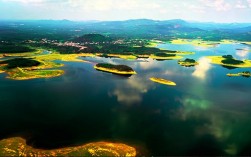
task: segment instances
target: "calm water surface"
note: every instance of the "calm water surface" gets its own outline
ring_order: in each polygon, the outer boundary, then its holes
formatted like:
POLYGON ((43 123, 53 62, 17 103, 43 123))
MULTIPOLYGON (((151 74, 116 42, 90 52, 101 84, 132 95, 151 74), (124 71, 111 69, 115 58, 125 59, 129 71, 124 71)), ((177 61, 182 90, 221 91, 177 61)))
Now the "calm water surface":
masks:
POLYGON ((44 148, 48 149, 82 144, 95 141, 104 141, 121 142, 136 147, 139 152, 144 155, 201 155, 205 154, 212 155, 250 155, 251 139, 251 97, 251 79, 240 77, 227 77, 226 73, 232 73, 249 70, 251 68, 239 69, 228 69, 218 65, 213 65, 202 56, 231 54, 240 59, 250 59, 250 47, 239 44, 220 45, 212 48, 202 48, 189 45, 179 45, 163 44, 158 47, 175 50, 192 51, 197 55, 186 56, 200 61, 200 66, 187 68, 178 65, 176 60, 156 61, 151 59, 132 61, 118 59, 96 58, 82 58, 87 61, 97 62, 105 62, 128 65, 135 69, 138 74, 128 78, 93 70, 93 64, 85 63, 66 63, 62 69, 66 71, 64 76, 50 79, 39 79, 24 81, 17 81, 6 79, 4 74, 0 74, 0 138, 19 136, 24 137, 29 145, 39 148, 44 148), (158 84, 150 81, 148 77, 162 77, 178 83, 175 87, 158 84))

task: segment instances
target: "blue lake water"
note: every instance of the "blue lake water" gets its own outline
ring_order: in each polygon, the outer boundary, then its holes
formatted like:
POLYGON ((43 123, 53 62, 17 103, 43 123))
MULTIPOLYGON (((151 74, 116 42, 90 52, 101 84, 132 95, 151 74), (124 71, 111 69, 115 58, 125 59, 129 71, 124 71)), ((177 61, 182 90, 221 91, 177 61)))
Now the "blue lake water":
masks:
POLYGON ((10 80, 5 78, 6 74, 0 74, 0 138, 19 136, 24 137, 29 145, 39 148, 44 148, 48 149, 82 144, 95 141, 102 141, 121 142, 136 147, 139 154, 144 155, 219 155, 250 155, 251 139, 251 97, 251 78, 237 77, 227 77, 226 74, 250 70, 251 68, 228 69, 218 65, 213 65, 203 56, 230 54, 239 59, 251 59, 250 49, 247 45, 237 44, 220 45, 210 48, 195 47, 191 45, 182 45, 162 44, 157 47, 173 50, 190 51, 197 53, 186 57, 195 59, 201 62, 199 66, 189 68, 178 65, 176 60, 159 61, 146 59, 131 61, 113 58, 95 58, 87 57, 82 59, 96 63, 101 62, 107 62, 117 64, 123 64, 131 66, 138 74, 129 78, 93 70, 93 64, 68 62, 64 65, 65 74, 60 77, 48 79, 39 79, 23 81, 10 80), (176 82, 177 86, 168 86, 150 82, 149 77, 160 77, 176 82))

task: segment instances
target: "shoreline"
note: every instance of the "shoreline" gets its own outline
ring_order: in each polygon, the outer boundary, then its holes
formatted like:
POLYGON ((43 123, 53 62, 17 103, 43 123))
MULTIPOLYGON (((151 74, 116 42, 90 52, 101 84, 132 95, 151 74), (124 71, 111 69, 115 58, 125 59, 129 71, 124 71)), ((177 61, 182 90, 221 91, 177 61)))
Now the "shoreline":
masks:
POLYGON ((225 58, 221 56, 207 56, 205 57, 211 60, 211 63, 220 65, 225 66, 240 68, 250 68, 251 66, 251 60, 243 60, 244 63, 242 64, 235 64, 237 65, 233 64, 225 64, 221 62, 226 59, 227 58, 225 58))
POLYGON ((20 137, 12 137, 14 138, 9 138, 1 140, 0 143, 0 156, 136 156, 137 153, 135 148, 131 146, 121 143, 115 143, 102 141, 98 142, 94 142, 81 145, 73 147, 68 147, 49 150, 41 149, 34 148, 26 144, 26 140, 20 137))
POLYGON ((97 70, 98 70, 111 73, 123 75, 132 75, 137 74, 136 71, 120 71, 116 69, 112 69, 101 67, 97 67, 95 64, 94 68, 97 70))
POLYGON ((176 86, 176 83, 172 81, 160 78, 152 77, 148 79, 152 80, 151 81, 158 83, 167 85, 172 86, 176 86))

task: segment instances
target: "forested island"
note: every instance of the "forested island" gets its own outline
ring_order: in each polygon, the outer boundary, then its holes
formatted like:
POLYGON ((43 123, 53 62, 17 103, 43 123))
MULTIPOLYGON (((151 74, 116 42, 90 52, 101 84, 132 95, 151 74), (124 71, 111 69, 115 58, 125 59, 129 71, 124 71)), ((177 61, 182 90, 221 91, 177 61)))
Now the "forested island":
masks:
POLYGON ((194 66, 200 64, 193 59, 186 58, 185 60, 179 60, 178 63, 179 64, 182 66, 189 67, 194 66))
POLYGON ((99 63, 95 65, 94 68, 101 71, 108 72, 121 75, 132 75, 137 73, 130 67, 125 65, 116 65, 105 63, 99 63))
POLYGON ((151 58, 158 60, 168 60, 179 59, 184 58, 182 56, 178 56, 175 54, 170 54, 162 52, 158 52, 160 53, 157 53, 150 55, 150 59, 151 58))
POLYGON ((235 59, 232 55, 225 55, 221 56, 208 56, 207 59, 208 57, 211 61, 211 63, 216 64, 223 65, 221 66, 232 68, 244 68, 251 67, 251 60, 239 60, 235 59))

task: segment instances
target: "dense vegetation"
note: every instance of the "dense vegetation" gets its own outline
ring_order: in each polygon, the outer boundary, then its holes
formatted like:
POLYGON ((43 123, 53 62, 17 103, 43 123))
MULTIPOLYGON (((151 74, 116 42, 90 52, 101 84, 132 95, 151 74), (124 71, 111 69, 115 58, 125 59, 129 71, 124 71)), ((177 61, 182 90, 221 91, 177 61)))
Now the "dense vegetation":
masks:
POLYGON ((246 77, 251 77, 251 72, 249 71, 245 71, 241 73, 241 76, 246 77))
POLYGON ((169 54, 162 52, 158 53, 156 53, 155 56, 162 57, 173 57, 177 55, 175 54, 169 54))
POLYGON ((18 53, 31 52, 36 50, 30 48, 26 46, 22 46, 17 44, 11 43, 0 43, 0 53, 18 53))
POLYGON ((226 59, 222 60, 222 63, 225 64, 232 64, 235 65, 242 64, 245 62, 238 60, 234 59, 232 55, 223 55, 222 57, 226 59))
POLYGON ((193 59, 186 58, 185 60, 180 60, 179 59, 178 64, 180 64, 181 66, 190 67, 200 64, 193 59))
MULTIPOLYGON (((142 54, 140 55, 146 54, 151 55, 149 54, 162 53, 174 53, 177 51, 160 50, 159 48, 147 47, 143 46, 139 47, 134 47, 129 45, 121 44, 106 43, 92 44, 86 44, 83 46, 88 47, 79 51, 79 48, 71 46, 59 46, 54 44, 46 43, 30 43, 29 45, 33 47, 36 47, 56 51, 62 54, 82 53, 98 53, 98 52, 106 54, 122 54, 126 55, 137 54, 142 54)), ((175 54, 166 55, 167 56, 175 56, 175 54)))
POLYGON ((231 55, 224 55, 221 57, 228 59, 233 59, 233 56, 231 55))
POLYGON ((126 71, 129 72, 134 70, 130 67, 125 65, 115 65, 107 63, 99 63, 95 65, 98 67, 99 67, 111 69, 115 69, 119 71, 126 71))
POLYGON ((185 62, 191 63, 195 63, 197 62, 193 59, 186 58, 184 61, 185 62))
POLYGON ((29 45, 33 47, 45 49, 54 51, 58 52, 62 54, 71 54, 83 52, 84 51, 79 51, 79 48, 71 46, 59 46, 54 44, 46 43, 30 43, 29 45))
POLYGON ((7 64, 5 68, 10 69, 16 68, 19 67, 28 67, 37 66, 41 64, 41 63, 35 60, 28 58, 16 58, 12 59, 4 61, 0 61, 0 65, 7 64))

